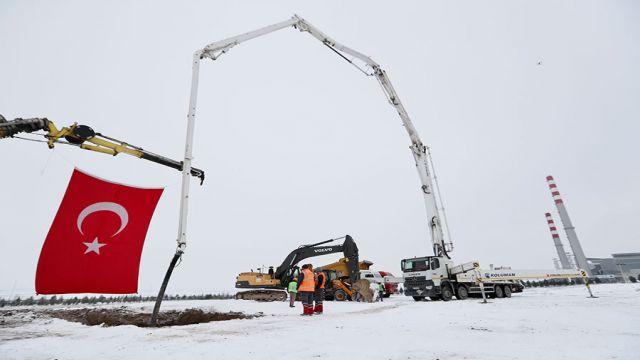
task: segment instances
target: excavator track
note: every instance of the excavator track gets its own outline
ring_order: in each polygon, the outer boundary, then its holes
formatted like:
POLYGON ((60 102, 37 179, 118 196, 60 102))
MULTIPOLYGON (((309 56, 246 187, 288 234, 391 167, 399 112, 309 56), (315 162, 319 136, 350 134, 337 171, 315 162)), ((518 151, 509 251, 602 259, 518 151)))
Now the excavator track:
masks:
POLYGON ((250 300, 267 302, 276 301, 286 301, 288 296, 284 290, 250 290, 236 293, 235 299, 240 300, 250 300))

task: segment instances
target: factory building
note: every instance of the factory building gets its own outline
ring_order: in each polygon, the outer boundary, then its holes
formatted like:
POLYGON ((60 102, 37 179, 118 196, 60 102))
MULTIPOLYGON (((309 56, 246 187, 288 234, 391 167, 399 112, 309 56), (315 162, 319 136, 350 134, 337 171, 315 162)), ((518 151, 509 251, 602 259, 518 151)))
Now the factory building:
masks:
POLYGON ((640 253, 624 253, 612 254, 613 258, 619 266, 624 275, 630 275, 636 277, 636 280, 640 275, 640 253))
POLYGON ((574 227, 569 217, 568 213, 553 176, 547 176, 546 179, 567 237, 572 252, 565 252, 558 229, 550 212, 545 214, 547 222, 558 256, 559 257, 553 259, 555 268, 558 269, 574 269, 579 268, 585 270, 589 277, 596 277, 602 280, 614 280, 628 282, 630 275, 640 282, 640 253, 620 253, 614 254, 609 258, 586 258, 574 227))
POLYGON ((630 275, 640 280, 640 253, 636 252, 637 253, 622 253, 612 254, 612 257, 608 258, 589 258, 587 259, 591 266, 594 275, 612 275, 621 280, 627 280, 630 275))

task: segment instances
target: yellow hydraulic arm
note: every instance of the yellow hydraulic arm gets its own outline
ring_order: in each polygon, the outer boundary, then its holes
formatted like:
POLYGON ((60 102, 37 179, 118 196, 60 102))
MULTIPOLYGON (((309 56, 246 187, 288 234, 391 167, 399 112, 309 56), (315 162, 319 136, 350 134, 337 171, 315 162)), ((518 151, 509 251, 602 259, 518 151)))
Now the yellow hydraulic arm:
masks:
MULTIPOLYGON (((17 134, 25 132, 29 133, 41 130, 47 132, 44 135, 49 148, 53 149, 56 143, 65 143, 77 146, 83 149, 99 152, 115 156, 120 153, 125 153, 131 155, 182 171, 183 162, 170 159, 150 152, 122 141, 97 133, 93 129, 88 126, 75 123, 71 126, 58 129, 53 122, 45 118, 32 118, 26 119, 18 118, 8 122, 1 114, 0 116, 0 139, 12 137, 17 134), (62 141, 63 137, 66 141, 62 141)), ((205 175, 203 170, 191 167, 191 175, 200 179, 202 185, 205 175)))

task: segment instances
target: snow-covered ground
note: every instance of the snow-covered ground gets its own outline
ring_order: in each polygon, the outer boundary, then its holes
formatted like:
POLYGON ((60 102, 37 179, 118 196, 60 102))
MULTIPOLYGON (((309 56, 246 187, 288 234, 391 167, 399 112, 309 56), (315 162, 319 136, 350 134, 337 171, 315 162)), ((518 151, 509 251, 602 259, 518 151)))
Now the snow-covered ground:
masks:
MULTIPOLYGON (((300 317, 300 303, 293 310, 284 303, 261 303, 231 300, 165 302, 162 310, 196 307, 224 311, 262 312, 267 316, 248 320, 235 320, 177 327, 154 328, 86 326, 57 319, 39 318, 17 325, 0 325, 0 359, 286 359, 365 359, 640 359, 640 284, 603 284, 593 286, 597 299, 586 298, 586 289, 580 286, 530 289, 509 299, 493 299, 490 304, 480 304, 477 299, 446 302, 415 302, 410 298, 397 296, 375 304, 326 302, 323 316, 300 317)), ((129 304, 130 308, 150 311, 153 304, 129 304)))

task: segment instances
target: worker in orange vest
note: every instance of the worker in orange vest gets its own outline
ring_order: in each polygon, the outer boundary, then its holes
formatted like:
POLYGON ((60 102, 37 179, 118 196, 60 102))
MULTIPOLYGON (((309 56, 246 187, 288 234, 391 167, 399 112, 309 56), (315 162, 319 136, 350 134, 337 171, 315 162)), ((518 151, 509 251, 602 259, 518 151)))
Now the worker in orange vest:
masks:
POLYGON ((313 297, 315 289, 315 278, 313 273, 311 264, 306 264, 302 266, 302 270, 298 278, 298 293, 303 305, 303 315, 313 315, 313 297))
POLYGON ((324 272, 322 270, 318 270, 316 273, 315 299, 314 313, 319 314, 323 314, 323 302, 325 294, 325 284, 326 280, 324 272))

